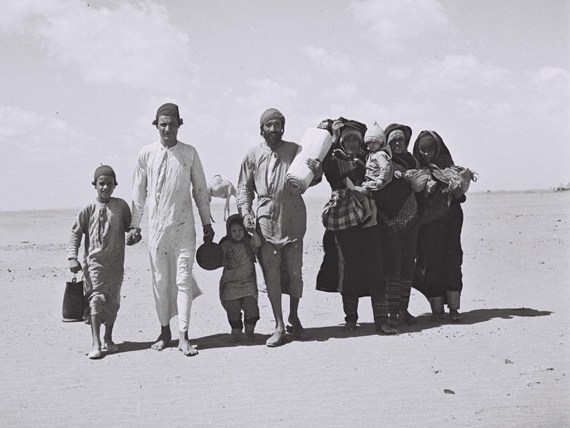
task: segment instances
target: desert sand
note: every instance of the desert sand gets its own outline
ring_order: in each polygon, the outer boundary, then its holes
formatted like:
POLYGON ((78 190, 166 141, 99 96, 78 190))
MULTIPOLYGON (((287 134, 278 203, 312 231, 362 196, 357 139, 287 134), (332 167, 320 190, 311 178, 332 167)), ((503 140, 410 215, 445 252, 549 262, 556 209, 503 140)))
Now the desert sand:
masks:
MULTIPOLYGON (((274 326, 266 294, 260 293, 261 318, 254 343, 228 344, 229 328, 218 298, 218 281, 222 271, 206 272, 195 265, 195 275, 204 294, 194 302, 189 334, 199 350, 198 357, 184 357, 173 344, 161 353, 148 349, 159 330, 152 295, 146 240, 128 249, 122 300, 114 335, 121 351, 94 362, 86 357, 91 341, 88 325, 61 322, 61 307, 65 282, 72 278, 67 269, 66 244, 76 210, 11 212, 0 213, 0 328, 2 344, 0 351, 0 426, 219 426, 388 427, 394 426, 449 427, 557 427, 570 426, 569 267, 570 192, 472 193, 464 205, 464 285, 461 324, 430 322, 428 301, 414 291, 409 311, 419 316, 419 325, 401 329, 399 336, 379 336, 374 333, 369 298, 361 301, 359 330, 344 332, 340 295, 315 291, 315 278, 322 258, 320 212, 324 200, 308 200, 309 224, 305 244, 305 293, 300 310, 301 319, 313 339, 302 342, 292 340, 282 347, 270 349, 263 344, 274 326)), ((214 204, 216 242, 225 234, 221 202, 214 204)))

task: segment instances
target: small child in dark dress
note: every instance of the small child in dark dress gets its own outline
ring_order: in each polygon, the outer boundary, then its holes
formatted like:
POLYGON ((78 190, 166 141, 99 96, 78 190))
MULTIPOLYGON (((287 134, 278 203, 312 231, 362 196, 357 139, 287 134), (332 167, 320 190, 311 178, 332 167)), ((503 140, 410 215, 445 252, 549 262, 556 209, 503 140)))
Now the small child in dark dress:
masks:
POLYGON ((245 229, 241 216, 236 214, 229 217, 226 223, 227 235, 219 242, 224 255, 222 276, 220 280, 220 297, 222 305, 226 311, 231 330, 231 342, 237 342, 241 340, 242 330, 245 323, 245 333, 249 340, 254 338, 255 325, 259 319, 258 294, 255 266, 255 255, 261 245, 260 239, 255 232, 251 236, 245 229), (242 310, 244 315, 244 319, 242 323, 242 310))

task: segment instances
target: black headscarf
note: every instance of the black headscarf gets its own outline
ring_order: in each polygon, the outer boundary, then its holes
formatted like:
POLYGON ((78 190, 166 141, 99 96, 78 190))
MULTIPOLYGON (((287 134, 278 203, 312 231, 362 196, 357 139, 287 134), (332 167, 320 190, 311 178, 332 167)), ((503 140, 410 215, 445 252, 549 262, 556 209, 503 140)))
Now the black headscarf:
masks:
MULTIPOLYGON (((436 145, 436 154, 431 163, 443 169, 454 165, 453 159, 449 150, 446 146, 439 134, 434 131, 428 130, 420 132, 414 144, 413 152, 414 156, 422 163, 422 159, 419 153, 419 148, 420 142, 430 142, 436 145)), ((427 166, 426 164, 421 166, 427 166)))

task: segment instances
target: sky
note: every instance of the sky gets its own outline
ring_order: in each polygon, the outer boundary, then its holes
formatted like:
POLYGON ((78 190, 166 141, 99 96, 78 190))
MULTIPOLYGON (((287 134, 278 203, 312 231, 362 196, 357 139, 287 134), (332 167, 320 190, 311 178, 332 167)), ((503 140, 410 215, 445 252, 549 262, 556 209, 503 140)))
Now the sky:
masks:
MULTIPOLYGON (((564 0, 353 0, 116 0, 3 0, 0 18, 0 174, 3 184, 0 210, 78 208, 96 197, 91 183, 96 166, 104 163, 114 167, 119 183, 115 195, 129 201, 132 173, 138 151, 145 145, 158 141, 158 132, 151 124, 158 106, 166 102, 178 103, 184 121, 178 140, 196 146, 209 179, 218 173, 236 184, 244 152, 260 143, 259 116, 268 106, 280 109, 286 117, 284 140, 298 141, 305 130, 325 119, 341 116, 386 127, 391 122, 404 123, 413 128, 412 145, 421 130, 435 130, 442 136, 457 164, 478 171, 479 179, 469 191, 544 189, 570 183, 570 4, 564 0)), ((307 191, 308 196, 326 197, 330 189, 323 183, 307 191)))

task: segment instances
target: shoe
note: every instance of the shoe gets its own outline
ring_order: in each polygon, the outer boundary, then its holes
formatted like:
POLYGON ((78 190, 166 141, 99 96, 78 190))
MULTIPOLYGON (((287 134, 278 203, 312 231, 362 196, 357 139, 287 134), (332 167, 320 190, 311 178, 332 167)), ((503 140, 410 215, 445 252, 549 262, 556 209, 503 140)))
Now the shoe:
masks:
POLYGON ((281 346, 286 343, 285 342, 285 332, 277 332, 277 331, 273 333, 273 335, 268 338, 266 342, 266 346, 271 347, 277 347, 281 346))
POLYGON ((255 335, 254 331, 255 329, 255 325, 245 323, 245 333, 247 338, 251 340, 255 339, 255 335))
POLYGON ((406 310, 400 310, 399 315, 399 317, 405 324, 410 325, 417 324, 418 320, 406 310))
POLYGON ((398 330, 391 326, 388 320, 388 317, 380 317, 376 319, 375 319, 374 323, 375 325, 375 329, 378 333, 388 335, 395 335, 399 333, 398 330))
POLYGON ((346 321, 344 328, 346 330, 351 331, 355 330, 358 326, 357 322, 355 321, 346 321))
POLYGON ((235 343, 239 342, 241 340, 241 336, 242 332, 241 329, 232 329, 231 331, 230 342, 235 343))
POLYGON ((103 343, 102 347, 102 351, 104 351, 108 353, 114 353, 118 351, 119 349, 119 345, 111 342, 112 343, 103 343))
POLYGON ((450 318, 452 322, 460 322, 462 319, 461 314, 455 309, 451 309, 450 312, 450 318))

